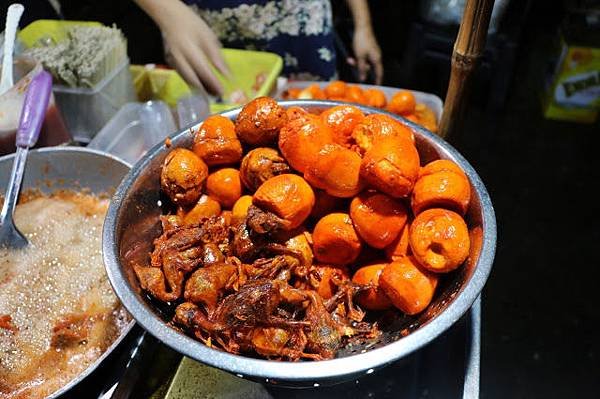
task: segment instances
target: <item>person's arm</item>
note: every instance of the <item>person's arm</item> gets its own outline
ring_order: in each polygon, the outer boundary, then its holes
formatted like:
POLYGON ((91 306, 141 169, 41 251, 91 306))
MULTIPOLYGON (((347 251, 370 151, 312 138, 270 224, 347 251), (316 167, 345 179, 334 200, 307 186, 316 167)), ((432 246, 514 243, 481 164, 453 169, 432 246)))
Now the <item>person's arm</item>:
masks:
POLYGON ((211 93, 222 94, 224 88, 210 68, 211 63, 221 72, 228 76, 229 71, 220 51, 221 43, 207 24, 189 7, 179 0, 133 0, 156 23, 163 35, 165 46, 165 51, 168 61, 182 76, 189 83, 198 87, 206 87, 211 93))
POLYGON ((359 76, 361 80, 365 80, 369 68, 373 66, 375 74, 375 84, 381 84, 383 76, 383 68, 381 60, 381 51, 373 32, 369 7, 366 0, 346 0, 352 15, 354 28, 353 43, 353 50, 359 72, 359 76))

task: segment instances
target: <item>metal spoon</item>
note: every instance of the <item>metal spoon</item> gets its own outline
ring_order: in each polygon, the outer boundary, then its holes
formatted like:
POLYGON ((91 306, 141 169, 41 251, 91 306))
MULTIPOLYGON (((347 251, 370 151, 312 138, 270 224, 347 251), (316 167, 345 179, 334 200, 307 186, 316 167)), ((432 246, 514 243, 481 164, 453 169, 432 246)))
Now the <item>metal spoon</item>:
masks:
POLYGON ((2 74, 0 78, 0 96, 13 86, 13 60, 14 44, 19 21, 24 10, 23 4, 15 3, 10 5, 7 12, 6 19, 4 37, 4 43, 2 69, 2 74))
POLYGON ((43 70, 31 80, 26 93, 16 136, 16 150, 13 167, 0 214, 0 247, 21 248, 28 245, 28 241, 16 227, 13 220, 14 211, 18 198, 29 148, 35 145, 47 110, 52 89, 52 76, 47 72, 43 70))

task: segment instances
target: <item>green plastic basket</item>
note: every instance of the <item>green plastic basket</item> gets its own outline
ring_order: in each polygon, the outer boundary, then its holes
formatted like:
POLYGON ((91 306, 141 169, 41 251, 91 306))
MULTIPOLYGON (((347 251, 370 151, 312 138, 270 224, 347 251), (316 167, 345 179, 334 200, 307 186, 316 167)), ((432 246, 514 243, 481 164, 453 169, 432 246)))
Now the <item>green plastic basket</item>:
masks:
MULTIPOLYGON (((231 71, 231 79, 227 79, 214 68, 213 70, 223 85, 225 92, 222 98, 227 99, 235 91, 240 89, 244 91, 249 99, 261 96, 274 95, 277 79, 282 69, 283 64, 281 56, 273 53, 223 48, 222 53, 231 71), (257 90, 252 89, 258 74, 263 74, 265 79, 257 90)), ((176 70, 160 66, 150 68, 140 65, 132 65, 130 69, 138 96, 141 100, 161 100, 174 107, 178 99, 189 94, 192 90, 176 70)), ((217 102, 211 98, 210 107, 211 113, 223 112, 241 105, 224 102, 217 102)))
MULTIPOLYGON (((223 49, 223 56, 231 71, 231 79, 227 79, 218 72, 214 70, 224 87, 224 94, 223 99, 228 99, 233 91, 241 89, 249 99, 273 94, 276 85, 277 79, 280 74, 283 67, 283 61, 281 57, 274 53, 257 51, 233 49, 223 49), (265 78, 264 81, 257 90, 253 90, 256 80, 257 75, 263 74, 265 78)), ((215 113, 225 111, 240 106, 240 104, 224 103, 211 103, 211 112, 215 113)))

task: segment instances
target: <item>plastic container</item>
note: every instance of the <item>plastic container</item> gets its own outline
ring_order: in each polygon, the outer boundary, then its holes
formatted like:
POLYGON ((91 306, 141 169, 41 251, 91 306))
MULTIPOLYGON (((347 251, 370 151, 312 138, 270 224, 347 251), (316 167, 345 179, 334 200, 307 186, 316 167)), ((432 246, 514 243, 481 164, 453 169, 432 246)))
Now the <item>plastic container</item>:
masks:
MULTIPOLYGON (((14 86, 0 96, 0 156, 14 152, 16 149, 15 139, 25 94, 30 81, 38 73, 42 70, 41 64, 30 58, 19 56, 14 58, 13 64, 14 86)), ((69 142, 72 139, 66 127, 61 113, 57 108, 55 101, 54 95, 51 95, 47 111, 41 129, 39 138, 35 146, 36 148, 57 145, 69 142)))
MULTIPOLYGON (((127 103, 136 101, 137 97, 129 69, 129 59, 125 56, 105 77, 91 88, 77 88, 54 84, 53 89, 57 105, 63 115, 67 128, 76 141, 86 144, 102 129, 121 107, 127 103)), ((18 38, 26 48, 34 46, 41 41, 50 39, 55 42, 59 42, 65 39, 69 28, 76 25, 95 26, 103 26, 99 22, 89 21, 38 20, 33 22, 19 32, 18 38)))
POLYGON ((277 54, 268 52, 233 49, 223 49, 223 56, 231 71, 231 78, 227 79, 215 70, 214 70, 224 87, 223 102, 211 102, 211 113, 221 112, 238 107, 247 101, 260 96, 266 96, 271 94, 275 91, 277 79, 280 74, 283 67, 283 59, 277 54), (231 98, 241 91, 246 96, 246 101, 233 102, 231 98))
MULTIPOLYGON (((225 92, 222 100, 209 96, 210 113, 222 112, 243 105, 240 103, 233 103, 229 101, 236 91, 242 91, 247 99, 250 100, 256 97, 270 95, 275 92, 277 79, 283 67, 283 59, 275 53, 224 48, 222 54, 231 71, 231 78, 227 79, 213 68, 214 72, 223 85, 225 92)), ((184 97, 191 95, 194 91, 176 71, 161 65, 148 64, 150 65, 131 65, 130 70, 133 77, 133 82, 139 101, 154 100, 162 100, 172 107, 176 107, 179 100, 184 97)))
POLYGON ((67 127, 77 141, 88 144, 102 128, 116 113, 125 103, 136 101, 137 97, 134 90, 129 69, 129 61, 124 61, 121 65, 105 78, 93 89, 79 88, 73 88, 57 85, 53 89, 57 103, 63 113, 67 127))
POLYGON ((210 115, 210 107, 207 96, 202 93, 196 92, 187 96, 181 97, 176 104, 176 112, 178 127, 182 129, 190 127, 203 120, 210 115))
POLYGON ((159 100, 164 102, 172 108, 176 107, 177 103, 181 98, 186 97, 192 94, 192 89, 178 73, 178 72, 170 68, 160 65, 148 64, 146 65, 131 65, 129 69, 131 74, 138 101, 142 101, 159 100))
MULTIPOLYGON (((417 103, 423 103, 433 111, 436 117, 436 120, 439 124, 443 109, 443 102, 441 98, 434 94, 414 90, 410 90, 414 95, 417 103)), ((305 88, 312 84, 316 84, 323 88, 327 86, 330 82, 326 81, 321 82, 315 81, 289 81, 281 87, 276 94, 276 98, 281 99, 283 98, 283 93, 290 88, 305 88)), ((397 92, 401 90, 408 90, 406 89, 383 86, 371 85, 365 84, 351 83, 349 84, 359 86, 363 89, 376 88, 381 90, 385 95, 388 100, 397 92)))
POLYGON ((167 104, 161 101, 149 101, 145 103, 135 102, 125 104, 98 133, 86 147, 109 152, 132 165, 151 148, 177 130, 173 116, 167 104))

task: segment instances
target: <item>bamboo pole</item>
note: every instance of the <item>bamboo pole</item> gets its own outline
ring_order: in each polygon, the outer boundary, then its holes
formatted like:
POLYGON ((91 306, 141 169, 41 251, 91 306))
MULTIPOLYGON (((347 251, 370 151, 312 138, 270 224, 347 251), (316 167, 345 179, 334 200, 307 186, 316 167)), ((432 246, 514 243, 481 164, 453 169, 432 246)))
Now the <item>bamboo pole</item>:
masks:
POLYGON ((451 73, 440 124, 439 133, 441 137, 447 138, 456 134, 461 125, 470 85, 472 75, 484 50, 494 0, 467 0, 456 40, 454 46, 451 63, 451 73))

